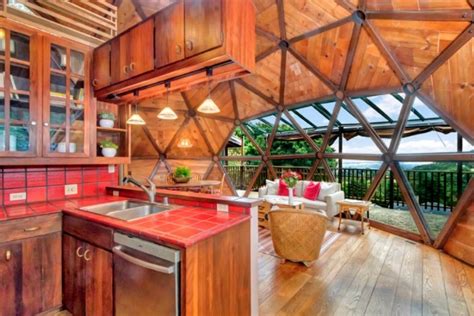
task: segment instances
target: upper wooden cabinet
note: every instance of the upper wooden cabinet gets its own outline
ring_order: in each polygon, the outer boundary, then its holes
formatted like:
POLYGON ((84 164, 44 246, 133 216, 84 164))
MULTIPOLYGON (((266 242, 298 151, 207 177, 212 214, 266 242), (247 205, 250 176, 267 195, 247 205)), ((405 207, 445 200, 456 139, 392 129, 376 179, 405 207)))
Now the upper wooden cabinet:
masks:
POLYGON ((184 16, 185 24, 184 29, 185 37, 186 57, 190 57, 220 46, 223 44, 222 6, 222 0, 185 0, 184 11, 184 16))
POLYGON ((123 33, 111 41, 111 63, 113 66, 111 69, 111 84, 116 83, 139 75, 154 69, 154 62, 153 58, 154 52, 153 38, 154 20, 146 20, 146 21, 123 33))
MULTIPOLYGON (((134 92, 141 98, 162 94, 166 91, 162 83, 167 80, 172 80, 171 90, 183 90, 208 80, 202 73, 196 72, 210 67, 214 68, 212 79, 217 81, 230 79, 250 74, 255 69, 255 8, 252 0, 179 0, 136 26, 124 32, 110 41, 111 53, 110 86, 105 86, 98 84, 94 87, 95 95, 99 100, 120 103, 128 101, 137 97, 134 92)), ((98 52, 103 46, 94 51, 94 58, 103 60, 94 60, 94 65, 106 64, 107 54, 98 52)))
POLYGON ((94 50, 93 55, 93 61, 94 61, 92 69, 92 86, 97 89, 110 85, 111 81, 110 71, 111 67, 111 62, 110 58, 111 50, 111 46, 110 42, 100 46, 94 50))

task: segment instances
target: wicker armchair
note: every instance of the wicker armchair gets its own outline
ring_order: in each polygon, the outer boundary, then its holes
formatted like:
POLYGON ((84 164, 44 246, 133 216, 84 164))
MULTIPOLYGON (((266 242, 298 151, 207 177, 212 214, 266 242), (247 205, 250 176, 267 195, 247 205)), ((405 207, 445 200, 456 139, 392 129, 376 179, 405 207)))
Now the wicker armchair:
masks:
POLYGON ((326 215, 311 211, 305 211, 290 209, 281 209, 269 212, 270 227, 274 248, 277 255, 284 259, 296 262, 302 262, 307 266, 319 257, 321 246, 325 235, 328 219, 326 215))

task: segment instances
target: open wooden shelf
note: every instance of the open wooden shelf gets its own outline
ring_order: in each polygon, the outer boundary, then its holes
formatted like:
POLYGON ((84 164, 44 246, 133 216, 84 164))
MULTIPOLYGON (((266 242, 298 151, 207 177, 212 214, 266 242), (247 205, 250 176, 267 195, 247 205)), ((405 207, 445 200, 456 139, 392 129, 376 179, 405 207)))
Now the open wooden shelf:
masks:
POLYGON ((109 132, 122 133, 126 133, 127 131, 127 129, 121 128, 108 128, 97 126, 97 131, 102 132, 109 132))

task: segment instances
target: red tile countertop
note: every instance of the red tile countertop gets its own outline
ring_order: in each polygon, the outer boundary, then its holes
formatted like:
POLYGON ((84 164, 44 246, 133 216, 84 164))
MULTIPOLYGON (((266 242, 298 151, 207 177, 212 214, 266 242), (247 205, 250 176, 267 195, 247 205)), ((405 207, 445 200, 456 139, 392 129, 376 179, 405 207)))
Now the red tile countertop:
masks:
POLYGON ((157 242, 164 242, 185 248, 245 221, 249 219, 250 215, 239 213, 231 213, 219 212, 214 209, 210 209, 184 206, 179 206, 175 209, 148 216, 144 218, 128 222, 89 212, 80 210, 81 207, 97 204, 127 199, 122 197, 104 196, 103 197, 56 201, 30 204, 26 205, 6 207, 4 210, 0 211, 0 220, 4 220, 62 212, 79 217, 114 228, 118 230, 136 235, 143 238, 157 242))

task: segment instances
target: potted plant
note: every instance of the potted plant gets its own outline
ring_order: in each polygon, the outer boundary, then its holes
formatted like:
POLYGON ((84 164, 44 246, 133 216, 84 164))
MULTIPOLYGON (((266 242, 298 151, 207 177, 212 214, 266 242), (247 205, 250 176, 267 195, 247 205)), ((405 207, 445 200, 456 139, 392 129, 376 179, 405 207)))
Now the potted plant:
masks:
POLYGON ((100 142, 100 146, 102 149, 102 155, 105 157, 115 157, 117 153, 117 150, 119 146, 110 140, 104 140, 100 142))
POLYGON ((114 113, 110 112, 101 112, 99 115, 100 120, 99 121, 99 125, 100 127, 109 128, 113 128, 114 126, 115 117, 114 113))
POLYGON ((289 170, 282 175, 282 179, 288 187, 288 203, 289 205, 293 205, 293 196, 294 188, 299 180, 301 180, 301 176, 299 173, 289 170))
POLYGON ((187 183, 191 178, 191 169, 185 166, 180 166, 175 169, 175 170, 172 177, 173 177, 173 181, 177 183, 187 183))

